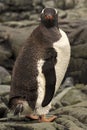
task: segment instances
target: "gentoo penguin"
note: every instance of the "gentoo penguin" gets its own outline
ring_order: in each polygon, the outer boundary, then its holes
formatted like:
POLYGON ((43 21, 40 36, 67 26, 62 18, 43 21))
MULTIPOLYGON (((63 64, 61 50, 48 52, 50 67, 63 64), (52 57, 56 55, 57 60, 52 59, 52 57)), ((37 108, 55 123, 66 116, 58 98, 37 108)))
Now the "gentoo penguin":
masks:
POLYGON ((56 117, 54 115, 48 118, 44 115, 48 114, 49 110, 51 109, 51 105, 52 99, 54 95, 58 89, 62 81, 69 63, 70 55, 70 48, 69 41, 65 32, 61 30, 58 26, 58 14, 56 9, 52 8, 46 8, 42 10, 41 15, 41 20, 39 26, 32 32, 27 41, 24 45, 19 54, 15 63, 13 70, 11 87, 10 94, 9 106, 13 111, 14 109, 14 115, 19 114, 19 113, 24 114, 28 117, 30 118, 39 120, 41 122, 49 122, 53 121, 56 117))

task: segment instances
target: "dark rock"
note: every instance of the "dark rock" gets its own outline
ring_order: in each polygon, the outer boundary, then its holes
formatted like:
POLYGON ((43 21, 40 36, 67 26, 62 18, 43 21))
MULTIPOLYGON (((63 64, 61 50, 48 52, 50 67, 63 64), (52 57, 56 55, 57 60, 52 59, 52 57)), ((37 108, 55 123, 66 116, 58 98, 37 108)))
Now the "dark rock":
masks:
POLYGON ((87 85, 86 85, 80 90, 84 93, 87 94, 87 85))
POLYGON ((33 0, 33 3, 34 9, 36 12, 37 13, 41 13, 42 9, 45 7, 43 1, 44 0, 33 0))
POLYGON ((6 112, 8 109, 4 103, 0 103, 0 118, 3 118, 4 117, 6 112))
POLYGON ((7 67, 10 57, 11 59, 12 53, 11 47, 9 41, 9 36, 6 31, 2 30, 1 29, 0 27, 0 65, 6 67, 3 65, 6 65, 7 67))
POLYGON ((0 2, 0 13, 5 12, 8 8, 8 6, 7 6, 3 3, 0 2))
POLYGON ((82 58, 73 58, 75 57, 71 58, 70 63, 70 64, 69 68, 70 66, 69 70, 69 74, 72 78, 73 77, 75 83, 81 82, 79 83, 85 83, 86 85, 87 81, 87 77, 86 79, 87 71, 87 60, 82 58))
POLYGON ((72 47, 72 57, 77 58, 81 58, 86 59, 87 57, 87 43, 86 43, 84 44, 83 44, 72 47), (78 50, 78 54, 77 52, 78 50))

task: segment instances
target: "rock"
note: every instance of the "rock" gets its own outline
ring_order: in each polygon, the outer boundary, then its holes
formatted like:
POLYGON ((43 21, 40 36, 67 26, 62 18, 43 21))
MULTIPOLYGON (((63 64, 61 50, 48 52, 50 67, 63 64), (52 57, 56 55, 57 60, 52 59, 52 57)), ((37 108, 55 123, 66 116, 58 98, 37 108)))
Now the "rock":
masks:
MULTIPOLYGON (((3 25, 11 27, 12 27, 16 28, 14 27, 21 28, 31 26, 33 26, 34 24, 34 26, 38 24, 38 23, 39 22, 35 21, 35 17, 37 17, 37 15, 34 16, 34 15, 30 17, 31 21, 26 20, 20 21, 14 21, 4 22, 3 25)), ((16 29, 15 28, 15 30, 16 30, 16 29)))
POLYGON ((35 20, 35 23, 37 19, 38 21, 39 16, 37 14, 33 14, 30 16, 30 20, 35 20))
MULTIPOLYGON (((70 102, 67 106, 64 107, 63 105, 56 107, 46 116, 50 116, 54 114, 58 116, 58 117, 54 122, 50 123, 38 123, 38 121, 31 121, 23 116, 13 116, 12 112, 11 115, 9 110, 8 112, 8 108, 4 105, 6 104, 7 106, 8 99, 7 97, 8 95, 4 93, 5 94, 1 94, 3 98, 1 98, 1 103, 0 101, 1 108, 7 108, 5 109, 0 109, 1 111, 3 110, 4 110, 3 113, 2 116, 3 118, 0 119, 0 126, 1 130, 15 130, 17 129, 26 130, 24 129, 29 130, 50 130, 48 129, 57 130, 55 129, 62 130, 76 130, 74 129, 81 130, 86 130, 87 128, 86 123, 87 125, 87 118, 86 120, 87 114, 87 103, 86 98, 87 100, 87 95, 84 93, 83 88, 87 87, 82 84, 78 84, 74 87, 70 87, 66 88, 58 95, 56 95, 56 97, 59 97, 59 95, 63 95, 60 99, 61 101, 61 98, 66 101, 66 98, 64 96, 68 95, 67 101, 68 103, 70 99, 73 100, 74 104, 72 106, 70 102), (79 103, 74 102, 75 98, 84 99, 79 101, 81 102, 79 103), (3 115, 7 112, 7 117, 3 115), (82 97, 79 96, 81 95, 82 97), (74 98, 71 97, 73 96, 74 98), (74 93, 75 91, 75 95, 74 93), (62 93, 64 94, 61 94, 62 93)), ((58 100, 55 101, 58 102, 58 100)))
POLYGON ((87 99, 87 96, 82 92, 80 91, 82 90, 78 90, 74 88, 73 88, 69 90, 68 93, 65 94, 61 100, 62 104, 66 105, 69 104, 67 105, 72 105, 85 100, 87 99))
POLYGON ((7 6, 3 3, 0 2, 0 13, 1 13, 7 10, 8 8, 8 6, 7 6))
MULTIPOLYGON (((27 124, 23 123, 22 124, 20 123, 15 122, 11 122, 9 123, 0 123, 1 128, 3 128, 3 130, 5 130, 6 127, 6 130, 13 130, 17 129, 26 130, 24 129, 29 130, 56 130, 55 125, 54 123, 49 124, 51 123, 32 123, 34 124, 30 123, 25 123, 27 124)), ((62 129, 61 128, 61 130, 62 130, 62 129)))
POLYGON ((1 97, 2 102, 8 107, 9 99, 9 92, 7 93, 3 93, 1 97))
POLYGON ((1 21, 5 22, 8 21, 18 21, 28 19, 29 21, 30 13, 31 12, 26 12, 28 11, 24 12, 19 12, 21 13, 13 12, 6 12, 1 14, 0 17, 1 21))
POLYGON ((75 4, 75 0, 55 0, 55 5, 56 7, 64 10, 74 8, 75 4))
POLYGON ((86 3, 86 0, 75 0, 76 5, 78 8, 82 8, 85 7, 86 3))
MULTIPOLYGON (((13 28, 5 26, 0 26, 0 30, 3 31, 4 29, 4 32, 9 34, 9 39, 8 41, 11 47, 10 53, 7 49, 9 48, 4 49, 7 51, 5 52, 9 52, 6 54, 10 54, 6 56, 4 56, 5 50, 4 52, 3 50, 3 55, 0 56, 2 56, 0 60, 1 60, 1 65, 3 65, 3 61, 6 68, 7 68, 9 64, 9 61, 11 66, 10 68, 11 68, 13 64, 13 60, 16 58, 19 52, 19 50, 23 45, 23 43, 25 43, 30 34, 37 25, 35 25, 33 24, 37 24, 38 23, 34 21, 28 22, 29 21, 25 21, 23 22, 18 22, 20 23, 14 22, 13 21, 12 26, 19 26, 19 27, 23 26, 26 28, 13 28), (8 64, 5 64, 5 62, 8 62, 8 64), (34 25, 34 26, 30 26, 32 25, 34 25), (4 59, 7 58, 7 60, 4 59), (28 26, 30 27, 25 27, 28 26), (8 33, 7 31, 8 29, 8 33)), ((12 23, 8 23, 6 24, 10 24, 12 23)), ((6 47, 6 44, 5 45, 6 47)))
POLYGON ((86 94, 87 94, 87 84, 85 87, 81 89, 82 92, 86 94))
POLYGON ((9 60, 12 55, 11 51, 4 48, 5 47, 0 46, 0 65, 5 66, 5 67, 9 65, 8 64, 9 60), (4 65, 7 64, 6 66, 4 65))
POLYGON ((54 2, 53 0, 47 0, 49 1, 46 0, 44 1, 43 2, 44 6, 47 7, 55 7, 54 2))
POLYGON ((56 0, 55 0, 55 4, 56 8, 63 9, 64 9, 64 0, 58 0, 60 1, 56 0))
POLYGON ((63 83, 60 87, 63 88, 70 87, 74 86, 74 81, 72 77, 67 77, 63 83))
POLYGON ((70 9, 75 7, 75 0, 65 0, 65 9, 70 9))
POLYGON ((59 18, 63 19, 67 17, 67 13, 65 11, 58 9, 58 12, 59 18))
POLYGON ((8 71, 4 68, 0 66, 0 84, 7 84, 11 82, 11 76, 8 71))
POLYGON ((84 60, 87 56, 87 43, 84 44, 80 45, 79 45, 72 47, 72 57, 79 58, 84 58, 84 60), (78 54, 77 52, 78 49, 78 54))
POLYGON ((10 92, 10 86, 8 85, 0 85, 0 96, 7 94, 10 92))
POLYGON ((76 84, 75 86, 65 87, 62 88, 62 85, 56 94, 52 101, 53 110, 54 110, 60 107, 65 106, 71 105, 84 101, 86 101, 87 97, 86 92, 87 87, 86 89, 87 86, 83 84, 76 84))
POLYGON ((84 6, 87 7, 87 0, 84 1, 84 6))
POLYGON ((11 75, 4 77, 3 82, 2 80, 2 84, 10 84, 11 82, 11 75))
POLYGON ((27 0, 10 0, 12 1, 8 0, 5 0, 1 1, 1 2, 9 6, 9 10, 15 11, 24 10, 31 10, 33 8, 32 3, 33 5, 32 1, 33 2, 32 0, 31 1, 27 0))
POLYGON ((38 13, 40 13, 44 7, 44 5, 43 0, 33 0, 33 2, 34 10, 38 13))
POLYGON ((4 117, 6 112, 8 109, 4 103, 0 103, 0 118, 3 118, 4 117))
POLYGON ((6 67, 4 65, 8 66, 9 62, 8 64, 10 58, 11 58, 12 54, 11 45, 10 47, 9 39, 9 35, 7 34, 8 33, 3 30, 2 31, 0 27, 0 65, 6 67))
MULTIPOLYGON (((64 104, 63 102, 63 105, 61 101, 63 98, 68 92, 69 91, 71 90, 71 87, 67 88, 66 88, 62 91, 58 93, 58 91, 55 97, 53 98, 52 103, 52 109, 54 110, 58 108, 63 106, 64 104)), ((69 105, 68 101, 67 100, 67 105, 69 105)), ((65 101, 65 100, 64 99, 64 101, 65 101)))
POLYGON ((54 110, 56 111, 51 112, 51 114, 55 114, 59 116, 58 117, 56 120, 56 123, 63 125, 70 130, 76 129, 77 128, 79 130, 86 130, 87 128, 86 123, 87 119, 86 121, 87 111, 86 107, 87 105, 87 101, 83 102, 82 102, 75 105, 71 105, 66 107, 62 107, 58 109, 54 110))
POLYGON ((86 79, 87 71, 87 60, 86 59, 78 58, 73 58, 75 57, 71 58, 70 63, 70 67, 69 65, 70 68, 69 69, 70 73, 69 71, 69 76, 73 77, 75 83, 79 83, 78 82, 86 84, 87 82, 87 77, 86 79))

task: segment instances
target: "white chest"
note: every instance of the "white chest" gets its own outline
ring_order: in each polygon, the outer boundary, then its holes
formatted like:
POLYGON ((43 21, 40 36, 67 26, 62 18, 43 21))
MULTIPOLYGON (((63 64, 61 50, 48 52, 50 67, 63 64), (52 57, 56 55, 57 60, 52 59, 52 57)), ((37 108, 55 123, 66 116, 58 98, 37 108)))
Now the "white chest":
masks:
POLYGON ((69 41, 66 34, 65 35, 65 31, 64 33, 61 29, 60 32, 62 36, 59 41, 58 41, 54 43, 53 42, 53 47, 54 47, 57 53, 57 62, 55 66, 56 78, 56 86, 55 93, 57 91, 60 86, 61 83, 63 79, 68 66, 70 58, 70 46, 69 41))

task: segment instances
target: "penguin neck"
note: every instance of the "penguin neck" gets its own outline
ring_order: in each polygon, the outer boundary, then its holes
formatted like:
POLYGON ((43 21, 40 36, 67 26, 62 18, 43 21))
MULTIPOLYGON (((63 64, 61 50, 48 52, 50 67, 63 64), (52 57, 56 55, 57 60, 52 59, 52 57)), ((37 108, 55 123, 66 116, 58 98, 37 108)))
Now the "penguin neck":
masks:
POLYGON ((40 27, 45 28, 47 30, 52 30, 56 29, 59 30, 58 24, 56 27, 56 25, 48 27, 47 26, 46 27, 44 23, 40 23, 40 27))
POLYGON ((42 23, 38 26, 40 27, 40 31, 44 37, 45 37, 52 42, 56 42, 57 41, 61 38, 61 34, 59 30, 58 26, 55 26, 48 28, 42 23))

